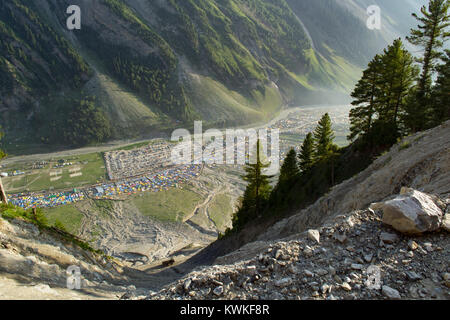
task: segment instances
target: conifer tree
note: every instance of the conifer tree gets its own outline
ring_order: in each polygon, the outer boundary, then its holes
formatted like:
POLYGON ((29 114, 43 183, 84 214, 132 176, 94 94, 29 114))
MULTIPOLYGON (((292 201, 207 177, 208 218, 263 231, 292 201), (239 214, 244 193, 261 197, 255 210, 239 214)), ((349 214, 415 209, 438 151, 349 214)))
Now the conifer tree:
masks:
POLYGON ((381 92, 382 96, 380 100, 384 102, 379 105, 378 116, 379 119, 384 122, 393 124, 393 128, 398 128, 398 124, 399 116, 403 110, 405 104, 405 100, 416 79, 419 70, 413 65, 414 60, 413 57, 404 47, 401 39, 396 39, 393 43, 384 50, 384 54, 382 57, 383 65, 382 82, 388 84, 381 92))
POLYGON ((331 119, 327 112, 320 120, 316 128, 314 133, 314 137, 316 153, 317 160, 321 160, 326 158, 328 156, 333 145, 333 141, 335 137, 334 132, 333 134, 331 119))
POLYGON ((411 132, 422 130, 429 126, 428 122, 431 112, 429 100, 432 88, 432 76, 438 61, 443 54, 437 50, 443 47, 445 40, 450 37, 450 33, 446 29, 450 24, 450 18, 448 14, 448 10, 450 3, 448 0, 430 0, 428 7, 424 6, 420 9, 422 14, 420 17, 414 13, 413 17, 420 22, 417 29, 412 29, 411 34, 407 39, 411 44, 424 48, 424 56, 417 61, 422 65, 422 72, 420 76, 415 94, 416 94, 415 103, 409 104, 407 123, 411 132))
POLYGON ((294 180, 298 177, 300 172, 298 166, 297 159, 297 155, 296 151, 292 148, 288 153, 286 157, 280 170, 279 184, 285 184, 290 182, 294 180))
POLYGON ((263 171, 271 165, 264 160, 261 153, 260 141, 258 138, 256 149, 256 160, 254 164, 247 164, 244 169, 246 174, 242 177, 248 184, 242 202, 242 207, 237 217, 239 226, 248 221, 252 217, 260 216, 262 204, 269 198, 271 190, 270 180, 274 176, 265 175, 263 171), (243 213, 245 217, 242 216, 243 213))
POLYGON ((446 50, 446 55, 443 59, 445 63, 438 67, 438 76, 435 87, 433 93, 433 108, 432 121, 434 126, 438 125, 441 123, 450 119, 450 50, 446 50))
POLYGON ((380 86, 382 70, 382 59, 381 55, 376 55, 368 65, 368 68, 364 71, 361 79, 360 79, 351 95, 353 99, 352 105, 356 107, 350 110, 350 134, 348 138, 349 140, 353 140, 361 134, 367 134, 370 132, 373 122, 377 107, 378 99, 380 95, 380 86))
POLYGON ((301 147, 301 150, 299 156, 299 167, 302 172, 306 172, 308 170, 313 166, 315 158, 314 141, 312 133, 308 133, 301 147))
POLYGON ((386 140, 395 140, 399 132, 400 122, 404 117, 407 97, 417 78, 418 70, 413 63, 413 57, 404 47, 401 39, 397 39, 384 50, 383 54, 376 55, 365 70, 361 79, 356 86, 352 94, 354 99, 352 103, 355 107, 350 112, 350 121, 351 125, 350 130, 349 140, 353 140, 359 136, 369 137, 369 141, 378 140, 381 135, 392 137, 386 140))

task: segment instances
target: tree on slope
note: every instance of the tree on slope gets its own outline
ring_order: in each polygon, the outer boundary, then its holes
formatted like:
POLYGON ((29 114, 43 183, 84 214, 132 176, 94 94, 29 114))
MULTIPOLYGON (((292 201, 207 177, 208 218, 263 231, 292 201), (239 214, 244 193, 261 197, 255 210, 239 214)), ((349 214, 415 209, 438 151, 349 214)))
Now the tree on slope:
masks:
POLYGON ((449 26, 450 17, 449 19, 448 11, 450 4, 449 0, 430 0, 428 7, 422 6, 421 11, 422 15, 412 14, 419 22, 417 29, 412 29, 411 34, 407 39, 411 44, 424 48, 424 53, 422 58, 417 60, 422 66, 422 70, 416 91, 416 103, 409 104, 408 117, 408 124, 410 131, 414 132, 422 130, 430 126, 429 121, 432 111, 430 107, 430 97, 432 89, 432 76, 438 61, 443 55, 437 50, 443 47, 445 41, 450 37, 450 33, 445 29, 449 26))
POLYGON ((432 120, 433 126, 439 125, 441 123, 450 119, 450 50, 446 50, 446 55, 443 59, 445 63, 438 67, 438 75, 435 87, 433 93, 433 109, 432 120))
POLYGON ((246 173, 242 177, 248 184, 243 197, 241 207, 235 214, 233 218, 233 228, 238 229, 244 225, 253 218, 258 217, 261 213, 261 208, 269 198, 272 189, 270 185, 270 180, 274 176, 265 175, 263 170, 270 166, 270 163, 266 162, 261 153, 260 139, 258 139, 255 152, 256 159, 254 164, 248 163, 244 169, 246 173))
POLYGON ((298 166, 297 159, 297 155, 296 151, 292 148, 288 153, 284 160, 283 164, 280 170, 279 185, 284 184, 288 184, 298 178, 300 172, 298 166))
POLYGON ((316 154, 317 160, 321 160, 326 158, 329 155, 333 145, 333 141, 335 137, 332 127, 331 118, 327 112, 319 121, 314 133, 314 137, 316 154))
POLYGON ((350 110, 350 134, 348 138, 349 140, 353 140, 360 135, 369 134, 371 130, 377 108, 378 98, 380 95, 380 85, 382 70, 382 59, 381 55, 376 55, 368 65, 368 68, 363 72, 363 76, 358 82, 354 90, 350 95, 354 99, 351 104, 356 107, 350 110))
POLYGON ((308 133, 301 147, 301 150, 299 156, 299 167, 302 172, 305 172, 310 169, 313 165, 315 160, 314 139, 312 133, 308 133))
POLYGON ((382 91, 382 98, 379 99, 383 101, 379 106, 379 119, 386 123, 391 123, 393 127, 398 129, 399 125, 399 116, 403 111, 405 104, 405 100, 417 78, 418 70, 414 65, 414 61, 413 57, 404 47, 401 39, 396 39, 393 43, 384 50, 384 55, 382 56, 383 66, 383 74, 381 80, 382 82, 387 84, 382 91))

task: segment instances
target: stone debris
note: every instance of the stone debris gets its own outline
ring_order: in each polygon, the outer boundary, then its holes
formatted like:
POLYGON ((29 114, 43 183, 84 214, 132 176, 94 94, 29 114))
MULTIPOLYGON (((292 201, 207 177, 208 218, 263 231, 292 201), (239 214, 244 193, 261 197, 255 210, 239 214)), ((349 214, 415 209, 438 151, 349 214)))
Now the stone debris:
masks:
POLYGON ((265 247, 252 258, 248 260, 240 260, 231 264, 222 264, 196 269, 184 278, 163 288, 161 291, 146 299, 177 299, 200 300, 219 299, 270 300, 338 300, 373 299, 379 300, 390 299, 450 299, 450 267, 447 260, 450 255, 449 236, 446 232, 427 233, 419 237, 397 234, 382 222, 379 212, 371 210, 357 210, 344 217, 335 217, 321 228, 307 231, 285 241, 267 242, 265 247), (336 234, 343 234, 347 236, 344 244, 336 240, 336 234), (190 283, 189 291, 182 289, 188 279, 192 279, 190 283), (320 233, 321 239, 316 237, 320 233))

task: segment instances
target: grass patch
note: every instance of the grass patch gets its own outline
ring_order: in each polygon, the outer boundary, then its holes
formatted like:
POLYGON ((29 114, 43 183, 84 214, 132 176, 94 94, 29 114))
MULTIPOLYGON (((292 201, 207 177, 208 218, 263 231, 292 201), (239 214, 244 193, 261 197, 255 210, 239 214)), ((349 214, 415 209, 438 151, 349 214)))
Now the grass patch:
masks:
POLYGON ((37 208, 34 214, 32 209, 27 210, 8 204, 9 205, 1 204, 0 207, 0 217, 9 220, 20 219, 38 226, 41 231, 44 231, 71 243, 83 249, 84 250, 92 252, 108 258, 103 251, 92 248, 89 243, 81 239, 67 231, 65 225, 55 218, 55 226, 51 226, 51 222, 47 218, 42 209, 37 208))
POLYGON ((229 221, 232 214, 233 209, 231 205, 231 200, 229 196, 225 194, 220 194, 215 197, 209 209, 209 214, 211 218, 214 222, 216 226, 219 231, 224 231, 226 228, 226 226, 229 221))
POLYGON ((50 225, 54 226, 67 231, 74 234, 78 233, 80 229, 82 220, 83 219, 83 215, 75 206, 71 205, 65 206, 60 206, 53 208, 44 209, 43 211, 50 225))
POLYGON ((190 190, 174 188, 156 193, 144 193, 136 196, 131 200, 134 204, 144 216, 148 216, 163 221, 184 221, 184 219, 192 213, 195 208, 203 199, 200 195, 190 190))

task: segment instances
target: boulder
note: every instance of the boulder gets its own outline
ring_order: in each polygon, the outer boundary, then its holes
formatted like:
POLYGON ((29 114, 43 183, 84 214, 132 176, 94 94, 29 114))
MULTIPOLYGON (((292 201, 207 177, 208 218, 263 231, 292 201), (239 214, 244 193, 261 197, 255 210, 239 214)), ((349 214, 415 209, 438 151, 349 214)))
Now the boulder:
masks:
POLYGON ((403 233, 412 234, 421 234, 426 232, 439 230, 443 217, 443 212, 435 203, 429 195, 416 190, 412 190, 403 194, 402 194, 391 200, 385 202, 381 204, 380 208, 383 212, 383 223, 391 226, 396 230, 403 233))

